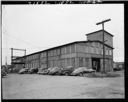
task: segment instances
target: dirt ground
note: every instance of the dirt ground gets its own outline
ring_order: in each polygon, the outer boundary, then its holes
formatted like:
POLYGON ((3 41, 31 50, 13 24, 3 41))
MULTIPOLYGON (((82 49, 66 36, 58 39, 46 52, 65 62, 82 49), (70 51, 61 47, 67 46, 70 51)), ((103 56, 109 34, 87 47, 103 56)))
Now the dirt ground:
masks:
POLYGON ((21 74, 23 75, 15 74, 9 74, 6 78, 2 78, 2 85, 3 99, 77 99, 87 99, 98 98, 102 99, 107 98, 124 98, 124 76, 122 71, 117 73, 121 73, 121 77, 105 78, 91 78, 75 76, 51 76, 47 75, 29 74, 21 74))

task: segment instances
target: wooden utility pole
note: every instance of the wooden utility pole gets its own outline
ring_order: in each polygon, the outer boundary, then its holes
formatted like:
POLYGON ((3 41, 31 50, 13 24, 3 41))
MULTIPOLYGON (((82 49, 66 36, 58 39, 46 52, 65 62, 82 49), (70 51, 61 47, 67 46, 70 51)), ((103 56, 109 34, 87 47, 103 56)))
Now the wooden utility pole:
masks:
POLYGON ((103 39, 102 37, 103 41, 103 72, 105 72, 105 50, 104 41, 105 43, 104 38, 104 23, 105 23, 111 20, 112 19, 108 19, 97 23, 95 24, 98 25, 102 24, 103 34, 103 39))

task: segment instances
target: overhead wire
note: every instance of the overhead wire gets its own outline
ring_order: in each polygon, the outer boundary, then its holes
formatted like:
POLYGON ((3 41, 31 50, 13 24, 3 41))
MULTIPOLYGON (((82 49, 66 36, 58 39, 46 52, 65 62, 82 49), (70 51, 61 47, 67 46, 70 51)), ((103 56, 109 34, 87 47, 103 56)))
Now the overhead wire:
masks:
MULTIPOLYGON (((8 34, 7 33, 3 35, 7 35, 5 36, 9 37, 7 36, 12 37, 10 38, 20 41, 18 40, 23 41, 19 43, 23 43, 33 46, 34 48, 38 48, 39 49, 44 47, 40 47, 36 45, 33 45, 33 44, 22 39, 8 34)), ((14 41, 13 40, 13 42, 14 42, 14 41)))

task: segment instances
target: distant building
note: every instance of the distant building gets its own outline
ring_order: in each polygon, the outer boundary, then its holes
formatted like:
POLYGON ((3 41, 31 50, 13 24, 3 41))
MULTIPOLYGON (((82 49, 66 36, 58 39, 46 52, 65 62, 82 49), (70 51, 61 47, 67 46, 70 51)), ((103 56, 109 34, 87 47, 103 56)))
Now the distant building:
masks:
MULTIPOLYGON (((87 41, 78 41, 70 43, 52 48, 48 49, 38 52, 27 55, 13 60, 16 62, 19 62, 16 64, 15 62, 15 67, 17 64, 17 68, 25 67, 30 68, 44 68, 55 67, 59 67, 64 68, 68 66, 74 66, 74 68, 82 67, 85 66, 85 67, 94 69, 98 72, 102 71, 103 69, 103 47, 102 38, 103 30, 101 30, 88 34, 87 35, 87 41), (21 64, 18 64, 19 63, 21 64)), ((106 31, 104 31, 105 39, 105 71, 112 71, 113 69, 113 35, 109 33, 106 31)))
POLYGON ((113 68, 119 70, 117 69, 121 70, 119 69, 124 69, 124 62, 114 62, 113 68))

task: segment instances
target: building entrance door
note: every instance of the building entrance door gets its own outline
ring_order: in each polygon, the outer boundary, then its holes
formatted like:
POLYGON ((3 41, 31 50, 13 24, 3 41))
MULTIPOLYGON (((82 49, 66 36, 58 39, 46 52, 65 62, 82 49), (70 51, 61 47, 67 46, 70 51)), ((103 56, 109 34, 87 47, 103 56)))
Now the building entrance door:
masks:
POLYGON ((92 58, 92 69, 96 70, 98 73, 100 70, 100 58, 92 58))

